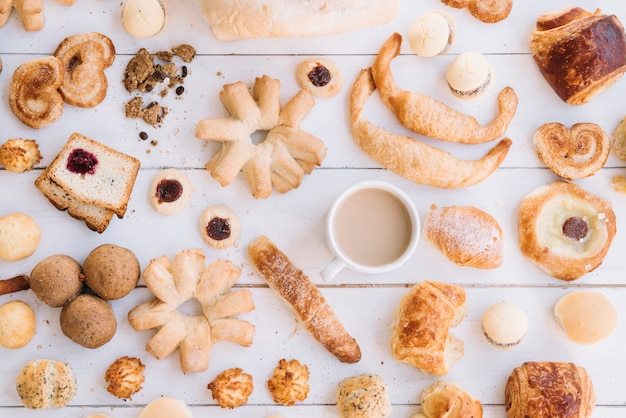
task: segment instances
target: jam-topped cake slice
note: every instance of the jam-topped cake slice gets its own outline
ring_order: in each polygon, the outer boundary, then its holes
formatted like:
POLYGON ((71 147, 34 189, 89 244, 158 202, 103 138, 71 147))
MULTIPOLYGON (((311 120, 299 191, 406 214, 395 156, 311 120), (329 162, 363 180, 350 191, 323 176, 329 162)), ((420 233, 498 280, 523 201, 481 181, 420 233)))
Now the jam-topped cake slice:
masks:
POLYGON ((57 157, 49 166, 48 175, 51 180, 65 190, 71 192, 72 196, 83 203, 97 206, 114 211, 120 219, 124 216, 140 165, 139 159, 122 153, 78 133, 73 133, 57 157))

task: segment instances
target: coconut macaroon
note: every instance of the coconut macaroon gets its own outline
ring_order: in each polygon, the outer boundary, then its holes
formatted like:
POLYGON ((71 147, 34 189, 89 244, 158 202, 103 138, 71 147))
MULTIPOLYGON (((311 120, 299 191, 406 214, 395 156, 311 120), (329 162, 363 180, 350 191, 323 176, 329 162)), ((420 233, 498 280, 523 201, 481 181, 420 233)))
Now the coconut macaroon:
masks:
POLYGON ((432 11, 419 16, 414 20, 409 29, 408 39, 411 47, 416 54, 422 57, 431 57, 446 54, 456 39, 456 24, 453 18, 449 14, 439 11, 432 11))
POLYGON ((527 333, 528 325, 528 320, 524 311, 517 306, 513 304, 505 302, 500 302, 491 306, 484 314, 482 320, 482 329, 485 336, 491 344, 500 349, 510 349, 519 345, 522 341, 527 333))
POLYGON ((126 32, 135 37, 144 38, 152 37, 161 31, 164 27, 166 23, 166 12, 160 0, 127 0, 122 9, 122 26, 126 32))
POLYGON ((489 91, 495 82, 495 76, 492 68, 485 57, 481 54, 477 52, 465 52, 454 59, 447 69, 446 78, 451 93, 457 97, 465 99, 472 99, 480 97, 489 91))
POLYGON ((615 328, 618 314, 611 302, 601 292, 595 291, 575 291, 564 296, 557 301, 554 308, 554 314, 557 321, 563 329, 568 339, 576 343, 590 345, 601 341, 609 337, 613 332, 615 328))

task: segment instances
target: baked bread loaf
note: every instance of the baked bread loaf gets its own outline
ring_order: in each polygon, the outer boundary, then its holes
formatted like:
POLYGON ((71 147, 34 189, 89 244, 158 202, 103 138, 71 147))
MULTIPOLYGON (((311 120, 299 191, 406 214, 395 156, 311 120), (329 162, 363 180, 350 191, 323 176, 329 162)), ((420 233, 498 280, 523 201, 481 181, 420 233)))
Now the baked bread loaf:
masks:
POLYGON ((139 160, 134 157, 122 153, 78 133, 73 133, 57 156, 52 162, 44 174, 52 181, 68 192, 76 199, 88 205, 93 205, 112 210, 120 218, 124 217, 140 164, 139 160))
POLYGON ((243 346, 251 346, 254 333, 254 325, 246 321, 233 318, 237 315, 249 312, 255 308, 250 289, 229 290, 239 277, 242 271, 230 262, 219 259, 205 267, 205 257, 202 249, 190 249, 175 254, 171 262, 165 255, 152 260, 143 272, 143 281, 156 297, 132 309, 128 314, 129 324, 137 331, 156 329, 156 333, 147 344, 146 350, 157 359, 162 359, 179 350, 182 373, 199 372, 208 370, 211 346, 221 340, 228 340, 243 346), (194 316, 184 314, 176 310, 189 299, 195 299, 202 308, 202 313, 194 316))
POLYGON ((604 166, 611 150, 611 139, 600 126, 594 123, 577 123, 568 128, 559 122, 552 122, 543 125, 534 133, 533 140, 535 149, 540 160, 556 174, 565 179, 572 180, 591 176, 604 166))
POLYGON ((16 386, 17 392, 26 408, 31 409, 37 409, 60 408, 66 406, 70 402, 77 392, 77 383, 72 369, 68 363, 58 361, 43 359, 34 359, 27 363, 17 376, 16 381, 16 386))
POLYGON ((480 401, 474 398, 468 393, 450 381, 438 380, 423 390, 420 397, 421 409, 421 414, 416 417, 431 418, 482 418, 483 414, 483 410, 480 401))
POLYGON ((340 418, 387 418, 391 416, 392 412, 392 406, 390 401, 386 383, 382 377, 374 374, 362 374, 362 375, 346 378, 340 382, 335 393, 335 397, 338 413, 340 418))
POLYGON ((591 13, 578 7, 572 7, 566 9, 545 14, 538 17, 530 42, 530 49, 541 73, 557 95, 564 101, 572 105, 583 105, 612 86, 626 72, 626 36, 623 25, 615 15, 603 15, 599 9, 591 13))
POLYGON ((248 251, 251 262, 261 275, 265 278, 269 285, 293 310, 301 322, 312 335, 332 354, 343 363, 357 363, 361 358, 360 348, 355 339, 349 335, 320 291, 301 270, 292 264, 285 254, 280 251, 266 236, 260 236, 250 244, 248 251))
POLYGON ((243 82, 225 85, 220 94, 220 98, 232 117, 201 120, 197 125, 196 134, 199 139, 221 142, 222 148, 206 165, 212 176, 223 186, 230 184, 239 172, 243 171, 255 198, 266 198, 270 196, 273 187, 282 194, 299 187, 305 174, 310 174, 315 167, 320 165, 326 155, 326 148, 322 140, 300 129, 300 124, 315 104, 313 96, 306 90, 300 90, 281 110, 280 101, 280 81, 266 76, 256 79, 252 96, 243 82), (251 135, 258 130, 268 131, 264 141, 254 145, 251 135))
POLYGON ((9 104, 12 111, 17 118, 31 128, 40 129, 53 123, 61 117, 64 103, 62 95, 58 91, 64 80, 64 65, 57 57, 50 56, 25 62, 14 71, 9 84, 9 104))
POLYGON ((500 267, 503 263, 504 251, 504 240, 502 230, 496 219, 491 215, 484 211, 472 206, 458 206, 438 207, 432 204, 425 220, 424 231, 426 236, 448 259, 461 266, 468 266, 483 269, 491 269, 500 267))
POLYGON ((390 343, 392 354, 396 360, 414 366, 427 373, 438 375, 444 375, 448 373, 455 362, 463 356, 464 350, 464 342, 451 335, 449 328, 458 325, 467 314, 466 295, 463 289, 454 285, 429 281, 424 281, 415 285, 402 299, 393 317, 390 343))
POLYGON ((63 83, 58 89, 66 103, 80 107, 91 108, 102 102, 107 95, 108 83, 104 70, 112 65, 116 55, 114 45, 110 38, 100 33, 91 32, 67 37, 59 44, 53 55, 62 62, 65 69, 63 83))
POLYGON ((543 417, 576 418, 591 418, 595 403, 595 395, 592 382, 585 369, 572 363, 550 362, 527 362, 513 370, 507 381, 505 389, 505 405, 508 418, 543 417))
POLYGON ((399 7, 399 0, 371 0, 366 3, 356 0, 318 0, 303 2, 297 2, 286 0, 240 0, 236 2, 228 0, 200 0, 204 16, 209 23, 214 36, 220 41, 229 41, 250 38, 307 37, 334 34, 390 23, 396 17, 399 7))
POLYGON ((527 195, 521 202, 518 219, 519 243, 522 253, 531 259, 546 272, 559 279, 569 281, 574 280, 595 269, 601 264, 610 247, 616 232, 616 217, 609 202, 572 183, 558 181, 539 187, 527 195))
POLYGON ((503 139, 482 158, 478 160, 460 160, 450 153, 431 146, 413 138, 393 133, 376 126, 364 119, 362 113, 368 98, 374 91, 376 87, 369 69, 363 69, 360 73, 352 89, 350 99, 351 125, 353 137, 363 151, 371 158, 389 170, 416 183, 441 188, 457 188, 469 186, 481 182, 486 178, 499 166, 506 156, 512 144, 511 140, 507 138, 503 139))
POLYGON ((498 95, 499 114, 485 126, 481 126, 474 117, 459 112, 425 94, 400 89, 396 84, 391 69, 391 62, 400 52, 402 37, 399 33, 394 33, 383 45, 372 66, 372 74, 377 88, 384 103, 404 126, 416 133, 445 141, 472 144, 492 141, 503 136, 516 112, 518 101, 517 95, 511 87, 505 87, 498 95))

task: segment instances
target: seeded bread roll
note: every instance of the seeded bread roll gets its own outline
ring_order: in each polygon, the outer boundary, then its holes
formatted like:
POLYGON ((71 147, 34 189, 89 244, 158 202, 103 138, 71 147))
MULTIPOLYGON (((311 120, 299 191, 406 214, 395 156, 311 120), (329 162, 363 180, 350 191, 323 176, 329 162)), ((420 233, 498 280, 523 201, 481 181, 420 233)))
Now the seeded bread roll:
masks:
POLYGON ((73 299, 62 308, 60 316, 60 323, 63 333, 74 342, 86 348, 95 349, 109 342, 113 337, 117 329, 117 324, 115 315, 111 306, 108 302, 96 296, 89 294, 82 294, 73 299))
POLYGON ((41 300, 48 305, 54 307, 60 307, 79 294, 83 288, 83 283, 84 277, 82 272, 82 268, 76 260, 69 256, 61 254, 56 254, 45 258, 35 265, 31 272, 29 281, 30 287, 37 296, 41 300))
POLYGON ((130 250, 126 248, 111 244, 103 244, 91 251, 83 263, 83 271, 85 284, 101 297, 106 300, 112 300, 119 299, 127 295, 131 290, 135 288, 140 277, 141 271, 139 263, 134 253, 130 250))
POLYGON ((34 359, 29 362, 19 373, 16 380, 16 389, 25 407, 31 409, 60 408, 65 406, 70 402, 77 392, 77 384, 72 370, 69 364, 58 361, 43 359, 34 359))
POLYGON ((386 418, 391 416, 392 410, 392 406, 390 402, 386 383, 382 377, 374 374, 364 374, 355 377, 347 378, 341 381, 336 391, 335 396, 338 412, 340 418, 386 418))

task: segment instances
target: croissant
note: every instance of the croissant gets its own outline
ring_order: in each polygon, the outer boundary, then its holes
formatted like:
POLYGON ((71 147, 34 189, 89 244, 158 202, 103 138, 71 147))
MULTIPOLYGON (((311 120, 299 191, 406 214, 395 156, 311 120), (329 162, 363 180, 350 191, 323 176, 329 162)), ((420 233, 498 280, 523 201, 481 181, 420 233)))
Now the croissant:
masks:
POLYGON ((595 396, 592 381, 584 368, 571 363, 549 362, 527 362, 514 369, 506 384, 505 391, 505 407, 508 418, 545 417, 574 418, 584 418, 591 417, 595 404, 595 396))
POLYGON ((399 54, 402 38, 400 34, 395 33, 385 42, 372 66, 372 72, 375 83, 385 104, 396 116, 404 126, 416 133, 450 142, 472 144, 488 142, 503 136, 517 110, 518 98, 511 86, 504 88, 498 95, 499 114, 487 125, 481 126, 474 117, 459 112, 425 94, 403 90, 396 85, 391 70, 391 60, 399 54))
POLYGON ((530 42, 530 49, 542 75, 558 96, 564 101, 572 105, 583 105, 612 86, 626 72, 626 37, 623 26, 615 15, 604 15, 598 10, 592 13, 577 7, 545 14, 538 18, 530 42))
POLYGON ((370 157, 391 171, 416 183, 442 188, 459 188, 479 183, 489 176, 499 166, 506 156, 512 144, 511 140, 507 138, 503 139, 495 146, 481 159, 468 161, 459 159, 449 153, 409 137, 395 134, 387 131, 362 118, 362 112, 368 97, 376 90, 369 68, 361 71, 353 87, 350 99, 352 132, 354 138, 362 150, 370 157))

